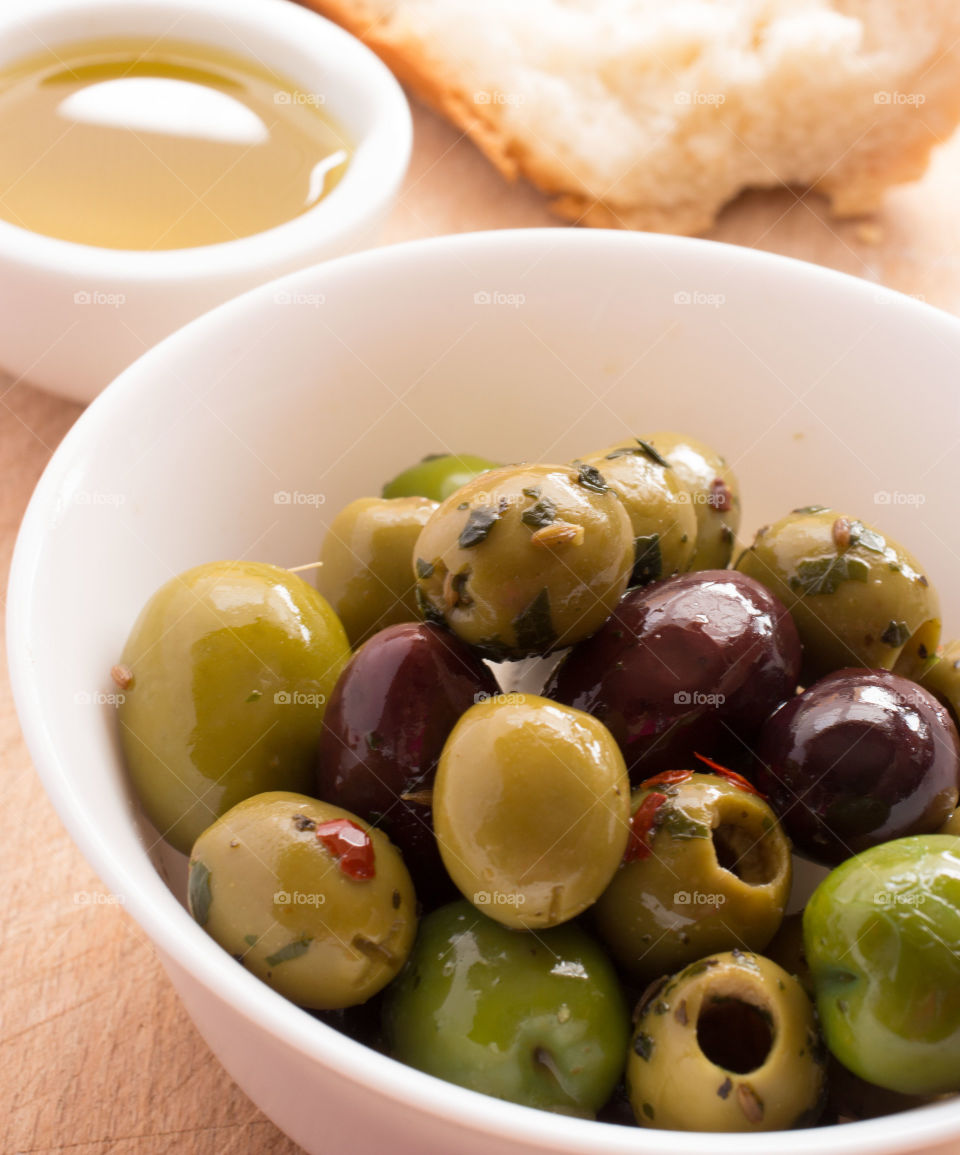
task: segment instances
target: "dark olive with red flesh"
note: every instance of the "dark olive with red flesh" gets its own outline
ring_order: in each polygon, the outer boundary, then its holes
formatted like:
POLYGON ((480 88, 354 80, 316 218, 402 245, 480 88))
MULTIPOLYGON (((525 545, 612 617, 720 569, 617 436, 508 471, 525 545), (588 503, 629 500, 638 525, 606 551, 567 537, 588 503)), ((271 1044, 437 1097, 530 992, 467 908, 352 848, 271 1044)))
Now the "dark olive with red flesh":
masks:
POLYGON ((318 754, 317 797, 347 809, 384 830, 400 850, 415 882, 418 897, 429 906, 456 892, 443 867, 432 829, 431 790, 444 741, 461 715, 478 700, 498 693, 498 686, 488 667, 459 639, 434 625, 406 622, 380 631, 360 648, 346 666, 328 702, 318 754))
POLYGON ((936 832, 956 804, 960 771, 960 741, 948 711, 928 692, 910 680, 884 670, 844 669, 827 675, 777 711, 764 725, 758 741, 755 781, 777 811, 797 850, 816 861, 832 865, 877 844, 910 835, 936 832))
POLYGON ((662 770, 696 766, 695 753, 742 765, 749 745, 769 714, 795 691, 802 653, 796 630, 786 608, 758 582, 734 571, 708 570, 677 576, 626 594, 607 623, 595 635, 575 646, 548 682, 545 695, 595 715, 611 730, 620 745, 634 783, 662 770))

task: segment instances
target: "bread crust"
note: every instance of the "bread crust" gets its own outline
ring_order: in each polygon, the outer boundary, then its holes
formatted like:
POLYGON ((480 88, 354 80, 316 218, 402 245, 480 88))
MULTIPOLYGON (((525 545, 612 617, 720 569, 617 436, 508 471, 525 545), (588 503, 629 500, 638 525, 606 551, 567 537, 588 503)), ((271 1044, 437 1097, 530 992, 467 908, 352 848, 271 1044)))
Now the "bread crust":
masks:
MULTIPOLYGON (((745 188, 796 188, 796 181, 780 179, 775 175, 716 190, 715 196, 703 195, 669 203, 625 202, 594 194, 566 163, 513 132, 498 103, 477 103, 474 92, 467 92, 444 57, 431 55, 430 46, 410 36, 402 37, 365 0, 300 0, 348 29, 377 53, 403 84, 462 131, 509 182, 524 177, 548 196, 550 210, 563 219, 582 225, 691 235, 707 232, 724 206, 745 188)), ((942 54, 917 80, 925 96, 921 116, 910 104, 888 107, 881 118, 827 171, 802 185, 825 196, 835 217, 853 217, 875 212, 889 186, 919 179, 926 170, 933 147, 944 142, 960 121, 960 42, 942 54)))

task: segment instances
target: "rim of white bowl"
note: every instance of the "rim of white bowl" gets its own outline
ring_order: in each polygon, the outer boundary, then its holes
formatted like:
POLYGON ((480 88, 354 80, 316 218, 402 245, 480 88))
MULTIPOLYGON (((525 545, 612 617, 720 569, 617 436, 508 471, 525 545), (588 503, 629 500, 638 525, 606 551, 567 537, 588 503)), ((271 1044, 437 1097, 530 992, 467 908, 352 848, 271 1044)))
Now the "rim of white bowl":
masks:
MULTIPOLYGON (((353 140, 353 154, 337 186, 312 208, 294 218, 251 235, 209 245, 163 250, 111 249, 45 236, 0 218, 0 250, 4 259, 38 269, 140 283, 216 278, 241 270, 276 267, 306 250, 317 249, 362 228, 393 200, 408 169, 413 134, 411 110, 400 84, 382 61, 360 40, 320 14, 286 0, 139 0, 134 6, 128 0, 31 0, 0 12, 0 38, 16 29, 26 30, 53 15, 79 17, 86 13, 117 13, 117 35, 125 35, 124 28, 153 15, 179 15, 194 25, 177 38, 192 40, 200 24, 225 27, 224 45, 249 33, 270 41, 285 40, 299 55, 310 55, 320 67, 335 65, 338 76, 329 89, 344 93, 343 100, 329 99, 334 116, 337 103, 350 104, 351 94, 365 92, 374 106, 367 129, 353 140)), ((261 38, 250 52, 255 63, 263 52, 266 65, 285 78, 289 69, 261 38)), ((64 29, 53 42, 67 44, 91 39, 84 31, 64 29)), ((46 42, 38 39, 38 52, 46 42)))
MULTIPOLYGON (((176 361, 273 301, 279 285, 292 292, 311 292, 331 278, 366 276, 380 266, 411 264, 421 273, 433 262, 467 261, 472 253, 533 260, 558 247, 600 252, 609 247, 634 247, 639 257, 667 262, 678 249, 695 253, 711 273, 790 276, 801 290, 838 295, 853 303, 877 303, 877 287, 852 276, 795 259, 702 239, 616 231, 549 228, 490 231, 417 240, 346 256, 287 275, 215 308, 158 344, 125 371, 81 415, 54 454, 35 489, 18 534, 8 588, 8 659, 16 709, 36 770, 62 821, 83 854, 107 885, 124 896, 125 905, 159 950, 236 1012, 323 1066, 335 1066, 339 1073, 376 1094, 479 1133, 574 1155, 633 1155, 641 1147, 673 1155, 768 1155, 773 1142, 779 1155, 806 1155, 821 1143, 834 1155, 889 1155, 960 1137, 960 1104, 955 1100, 889 1116, 837 1126, 760 1134, 644 1131, 556 1115, 496 1099, 493 1111, 489 1097, 416 1071, 326 1026, 266 986, 222 951, 188 915, 154 869, 134 883, 75 783, 45 724, 37 680, 32 676, 30 625, 35 573, 42 560, 44 538, 62 483, 87 454, 84 447, 111 415, 154 387, 166 360, 176 361)), ((884 290, 884 300, 912 313, 938 337, 960 349, 960 319, 892 290, 884 290)))

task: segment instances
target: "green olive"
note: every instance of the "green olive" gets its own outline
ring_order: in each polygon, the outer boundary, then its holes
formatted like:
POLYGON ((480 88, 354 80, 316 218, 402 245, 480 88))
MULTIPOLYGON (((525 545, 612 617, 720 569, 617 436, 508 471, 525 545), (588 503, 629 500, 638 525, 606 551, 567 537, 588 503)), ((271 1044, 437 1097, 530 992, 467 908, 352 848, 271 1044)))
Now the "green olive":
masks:
POLYGON ((498 660, 544 654, 591 635, 609 617, 626 588, 633 564, 634 546, 630 521, 619 499, 596 469, 583 463, 579 466, 527 465, 502 468, 477 477, 441 504, 427 523, 416 544, 416 569, 420 599, 426 618, 445 624, 486 656, 498 660))
POLYGON ((695 511, 697 526, 696 548, 688 568, 692 570, 723 569, 730 564, 741 516, 741 507, 738 482, 734 473, 724 458, 702 442, 686 435, 674 432, 656 432, 644 440, 673 468, 676 478, 686 489, 695 511))
POLYGON ((597 944, 575 924, 531 934, 514 932, 479 914, 468 902, 457 902, 434 911, 424 919, 410 961, 384 997, 384 1029, 390 1053, 399 1060, 438 1077, 499 1098, 547 1110, 592 1117, 608 1099, 622 1073, 629 1039, 629 1016, 613 967, 597 944))
POLYGON ((944 834, 956 836, 960 835, 960 810, 954 810, 948 818, 938 830, 937 834, 944 834))
POLYGON ((352 646, 357 647, 378 631, 392 625, 419 619, 412 565, 414 546, 421 531, 438 504, 420 496, 389 499, 360 498, 347 505, 335 517, 323 542, 317 586, 338 613, 352 646))
POLYGON ((635 791, 632 800, 634 831, 643 845, 637 852, 632 848, 594 908, 598 934, 621 965, 638 978, 648 980, 673 971, 713 951, 739 947, 761 951, 771 940, 782 920, 791 885, 792 865, 789 843, 770 807, 757 795, 712 774, 696 774, 672 785, 656 781, 635 791), (648 831, 645 835, 637 828, 638 819, 648 831))
POLYGON ((860 667, 889 669, 908 676, 918 663, 935 652, 940 636, 939 604, 937 595, 911 553, 863 522, 817 505, 796 511, 758 532, 754 544, 739 557, 735 568, 767 586, 790 610, 805 650, 801 681, 808 684, 839 668, 860 667))
POLYGON ((769 1131, 809 1125, 818 1117, 822 1101, 825 1054, 817 1032, 812 1003, 800 984, 774 962, 750 953, 734 951, 704 958, 645 993, 637 1012, 636 1030, 628 1059, 627 1085, 637 1122, 642 1126, 686 1131, 749 1132, 769 1131))
POLYGON ((187 853, 197 836, 218 816, 243 799, 266 790, 310 788, 326 703, 350 652, 343 628, 327 602, 299 576, 269 564, 233 561, 199 565, 167 583, 150 598, 133 627, 114 673, 124 695, 118 710, 121 745, 129 772, 148 818, 172 846, 187 853))
POLYGON ((939 648, 935 654, 919 662, 907 675, 936 696, 940 702, 946 706, 956 724, 960 727, 960 640, 954 640, 939 648))
POLYGON ((697 543, 697 515, 689 493, 672 468, 649 446, 634 439, 633 443, 615 445, 581 459, 599 470, 622 502, 630 519, 635 542, 635 562, 630 585, 640 586, 690 569, 697 543))
POLYGON ((629 785, 625 764, 614 739, 600 721, 582 712, 533 695, 511 693, 475 704, 462 716, 443 747, 433 791, 433 819, 440 851, 448 872, 460 891, 486 914, 507 926, 533 929, 557 925, 571 919, 595 901, 608 884, 624 852, 628 835, 629 785))
POLYGON ((409 467, 383 486, 382 493, 383 498, 395 498, 413 496, 423 496, 438 502, 443 501, 458 489, 479 474, 498 467, 499 463, 472 454, 429 454, 416 464, 409 467))
POLYGON ((416 930, 416 900, 411 880, 398 851, 384 834, 343 809, 296 793, 268 792, 240 802, 199 836, 191 854, 188 893, 191 914, 219 944, 272 988, 302 1006, 317 1009, 341 1008, 364 1002, 394 978, 410 953, 416 930))

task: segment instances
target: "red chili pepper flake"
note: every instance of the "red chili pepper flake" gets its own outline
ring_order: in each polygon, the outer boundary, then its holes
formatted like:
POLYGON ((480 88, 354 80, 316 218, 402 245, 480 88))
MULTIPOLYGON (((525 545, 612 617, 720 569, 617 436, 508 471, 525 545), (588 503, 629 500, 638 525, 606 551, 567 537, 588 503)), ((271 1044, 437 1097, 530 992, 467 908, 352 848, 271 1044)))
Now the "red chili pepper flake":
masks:
POLYGON ((716 773, 744 791, 757 796, 765 800, 766 796, 759 791, 751 782, 743 776, 696 752, 695 757, 708 766, 716 773))
POLYGON ((356 880, 369 880, 375 876, 375 855, 372 842, 367 832, 354 822, 348 819, 337 819, 318 825, 316 829, 316 836, 337 860, 340 870, 349 877, 356 880))
POLYGON ((665 785, 672 785, 685 781, 691 777, 694 771, 689 770, 667 770, 647 779, 640 784, 640 789, 650 788, 654 786, 665 785))
POLYGON ((630 834, 623 861, 628 862, 648 858, 653 851, 646 840, 652 830, 660 807, 667 801, 666 795, 655 792, 648 795, 640 804, 629 820, 630 834))
POLYGON ((714 508, 717 512, 728 512, 732 507, 732 499, 730 490, 722 478, 718 477, 711 482, 708 498, 708 504, 714 508))

